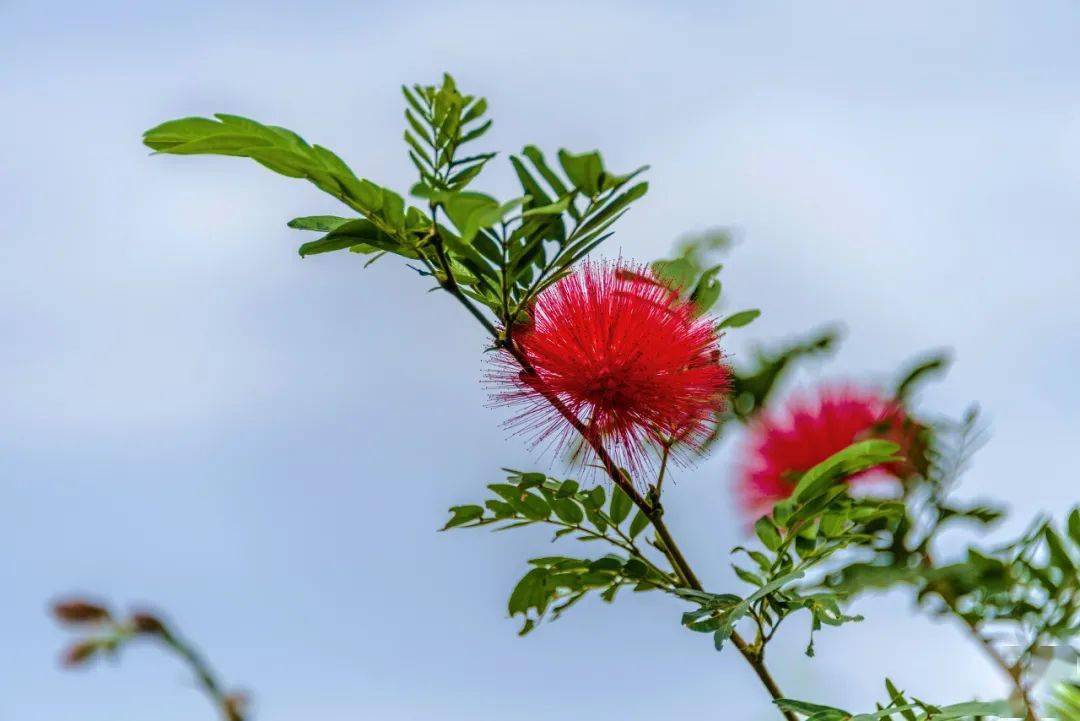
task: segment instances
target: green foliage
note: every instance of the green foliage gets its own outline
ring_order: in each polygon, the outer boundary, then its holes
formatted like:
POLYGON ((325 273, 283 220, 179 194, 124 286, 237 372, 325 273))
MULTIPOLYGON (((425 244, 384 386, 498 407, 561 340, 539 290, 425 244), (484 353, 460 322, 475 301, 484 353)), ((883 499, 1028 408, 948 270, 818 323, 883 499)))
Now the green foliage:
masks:
POLYGON ((1055 718, 1061 721, 1080 721, 1080 684, 1074 683, 1063 683, 1054 690, 1053 697, 1049 702, 1047 710, 1051 718, 1055 718))
POLYGON ((448 275, 468 287, 464 295, 490 309, 506 328, 524 320, 535 296, 611 235, 610 229, 632 203, 646 194, 648 183, 629 184, 645 167, 624 176, 608 172, 598 151, 577 155, 561 149, 557 155, 562 175, 550 166, 539 149, 531 145, 510 160, 523 189, 521 196, 502 202, 491 196, 465 189, 495 153, 483 153, 459 157, 458 148, 481 137, 491 123, 482 119, 487 103, 460 94, 449 75, 440 87, 419 87, 404 91, 408 102, 406 140, 422 180, 412 188, 413 194, 427 200, 434 219, 441 209, 457 233, 437 224, 432 243, 445 246, 451 264, 442 263, 437 251, 432 271, 444 284, 448 275))
MULTIPOLYGON (((757 543, 733 550, 750 561, 734 567, 737 577, 753 589, 745 595, 704 591, 666 529, 660 501, 663 471, 638 505, 619 487, 582 489, 579 482, 512 470, 482 504, 454 506, 444 529, 491 526, 494 531, 538 525, 554 529, 553 540, 603 541, 612 552, 588 558, 557 554, 534 559, 509 596, 509 614, 523 617, 522 635, 546 618, 554 619, 591 592, 610 602, 621 588, 667 591, 696 606, 682 616, 685 627, 712 635, 719 650, 742 624, 756 629, 751 643, 735 639, 740 651, 761 674, 764 649, 784 620, 803 609, 811 620, 810 655, 816 630, 861 619, 845 614, 842 603, 868 589, 906 584, 926 607, 960 618, 985 647, 996 649, 981 627, 990 618, 1024 641, 1014 660, 1000 662, 1022 697, 1024 679, 1039 645, 1074 639, 1080 631, 1080 506, 1061 525, 1042 518, 1016 541, 989 550, 972 546, 960 559, 941 566, 931 552, 942 531, 958 522, 984 527, 1004 514, 993 504, 956 502, 951 493, 984 435, 974 409, 959 422, 908 420, 905 466, 911 467, 900 500, 851 497, 844 479, 863 470, 896 460, 897 445, 875 440, 856 443, 796 477, 794 493, 753 526, 757 543)), ((472 187, 496 153, 476 147, 491 127, 485 99, 462 93, 447 74, 439 84, 405 87, 404 142, 419 179, 410 190, 424 208, 410 206, 400 194, 358 176, 336 154, 285 129, 233 115, 180 118, 147 130, 143 142, 157 153, 180 155, 210 154, 246 157, 279 174, 307 180, 351 209, 356 216, 314 215, 291 219, 289 227, 318 235, 298 248, 301 256, 345 250, 371 256, 369 263, 389 253, 409 259, 412 268, 454 296, 486 327, 495 346, 512 347, 514 327, 527 321, 535 298, 611 235, 613 226, 649 189, 639 178, 645 167, 621 175, 608 170, 600 153, 559 150, 551 161, 532 144, 509 159, 521 192, 502 200, 472 187)), ((767 407, 787 372, 798 362, 831 353, 839 334, 830 328, 771 350, 758 350, 732 371, 732 398, 702 450, 714 443, 731 420, 746 424, 767 407)), ((731 247, 731 232, 719 228, 681 240, 673 257, 654 262, 650 268, 702 314, 715 310, 725 300, 716 255, 731 247)), ((1008 714, 1003 704, 970 703, 939 707, 906 696, 887 681, 888 702, 867 715, 785 698, 776 702, 790 719, 800 715, 814 721, 941 720, 1008 714)), ((921 383, 948 367, 948 357, 938 352, 916 360, 898 376, 894 397, 906 407, 921 383)), ((74 649, 85 660, 113 651, 121 641, 144 633, 169 641, 168 631, 117 624, 113 634, 86 639, 74 649)), ((755 307, 728 313, 715 325, 718 332, 746 327, 761 314, 755 307)), ((1080 711, 1080 690, 1070 685, 1059 692, 1055 707, 1074 716, 1080 711)))
MULTIPOLYGON (((838 339, 838 330, 826 329, 811 337, 793 342, 775 350, 755 349, 751 363, 733 367, 731 402, 717 417, 714 429, 700 449, 706 451, 721 438, 726 426, 732 421, 748 422, 766 404, 786 372, 798 361, 831 352, 838 339)), ((677 242, 674 257, 653 262, 652 269, 695 304, 700 314, 712 310, 722 300, 722 285, 718 276, 724 265, 716 262, 717 256, 727 252, 734 242, 730 229, 714 228, 701 233, 685 236, 677 242)), ((746 327, 761 315, 760 309, 747 309, 725 315, 716 325, 717 332, 746 327)))
POLYGON ((909 697, 897 689, 891 681, 886 680, 885 684, 889 699, 886 704, 878 704, 874 713, 856 714, 834 707, 789 699, 780 699, 775 702, 779 708, 802 715, 809 721, 956 721, 986 718, 1012 718, 1014 712, 1009 704, 1003 701, 987 702, 967 702, 943 706, 932 705, 913 697, 909 697))
POLYGON ((779 382, 797 361, 830 354, 838 343, 840 335, 838 329, 830 328, 818 332, 804 339, 793 341, 774 350, 756 349, 752 361, 745 366, 736 366, 733 380, 731 411, 735 417, 745 421, 766 406, 779 382))
POLYGON ((837 571, 828 581, 833 588, 850 596, 870 588, 882 588, 901 583, 915 585, 920 591, 925 590, 928 577, 936 571, 930 559, 930 549, 934 541, 945 528, 960 521, 986 526, 1002 518, 1003 510, 990 504, 962 504, 953 500, 950 495, 960 477, 969 464, 972 455, 983 442, 984 434, 978 418, 977 409, 971 408, 959 422, 944 420, 926 428, 923 473, 906 480, 904 498, 908 511, 900 523, 894 529, 884 529, 867 547, 876 554, 869 560, 855 562, 837 571))
MULTIPOLYGON (((732 370, 731 383, 732 387, 731 400, 716 420, 716 425, 713 432, 702 445, 702 452, 706 451, 721 438, 726 427, 733 421, 747 423, 760 411, 766 407, 774 392, 786 375, 798 362, 829 354, 833 351, 839 340, 839 330, 829 328, 818 332, 806 338, 793 341, 773 350, 755 349, 751 363, 735 365, 732 370)), ((742 319, 735 318, 735 323, 742 323, 742 319)), ((731 316, 722 323, 733 321, 731 316)), ((749 314, 755 311, 744 311, 749 314)))
POLYGON ((950 358, 946 352, 931 353, 917 360, 908 368, 903 371, 896 386, 894 394, 895 398, 902 401, 907 399, 921 383, 933 376, 945 373, 948 369, 950 358))
POLYGON ((462 192, 496 154, 489 152, 465 156, 461 154, 463 147, 482 137, 490 128, 493 121, 484 119, 487 108, 486 100, 460 93, 453 78, 445 74, 441 86, 425 86, 401 87, 407 106, 404 112, 407 123, 404 138, 409 148, 408 154, 420 175, 420 183, 413 188, 413 194, 428 198, 440 193, 462 192))
POLYGON ((629 586, 637 592, 657 589, 672 591, 678 581, 674 574, 663 570, 645 554, 639 545, 639 537, 650 525, 648 518, 639 511, 631 517, 634 503, 618 486, 609 495, 600 485, 584 491, 575 480, 557 480, 540 473, 529 473, 505 469, 508 474, 507 482, 487 486, 495 494, 481 505, 454 506, 450 509, 451 517, 443 529, 491 526, 498 531, 534 525, 554 527, 553 541, 566 537, 583 542, 603 541, 621 551, 593 560, 554 556, 530 560, 532 569, 519 581, 509 600, 509 614, 525 616, 521 635, 530 632, 547 613, 553 619, 590 592, 596 591, 606 601, 612 601, 619 588, 629 586))
POLYGON ((485 99, 461 93, 452 77, 445 74, 440 85, 402 87, 406 104, 404 137, 408 155, 420 176, 411 193, 427 203, 427 213, 406 203, 401 195, 356 175, 333 151, 311 144, 290 130, 233 115, 219 114, 212 118, 188 117, 162 123, 144 133, 144 143, 157 152, 182 155, 211 154, 247 157, 284 176, 306 179, 360 214, 359 219, 317 214, 291 220, 290 227, 322 234, 300 246, 301 257, 342 250, 372 255, 372 261, 389 252, 420 263, 418 271, 467 303, 478 302, 490 310, 505 328, 525 319, 535 295, 556 280, 612 234, 612 225, 648 190, 647 182, 632 182, 645 168, 626 174, 608 172, 599 153, 558 151, 558 172, 533 145, 510 160, 524 193, 505 202, 469 188, 496 153, 471 149, 491 127, 485 99))
POLYGON ((521 615, 524 619, 519 635, 525 635, 534 629, 545 617, 556 621, 564 611, 582 599, 590 592, 598 592, 603 601, 612 602, 620 588, 629 587, 636 591, 670 588, 671 580, 640 558, 609 554, 593 560, 554 556, 532 559, 528 562, 533 567, 516 585, 508 601, 508 610, 511 616, 521 615))
POLYGON ((740 328, 747 325, 760 316, 760 310, 755 309, 751 309, 737 312, 726 317, 717 324, 717 330, 728 328, 740 328))
POLYGON ((923 469, 922 473, 906 479, 903 498, 908 512, 894 528, 879 528, 876 537, 864 547, 874 553, 869 559, 852 562, 831 575, 828 582, 833 589, 850 597, 865 590, 886 588, 898 584, 911 584, 919 587, 924 581, 924 570, 934 564, 928 563, 930 547, 943 529, 959 521, 989 526, 1003 515, 1002 509, 986 504, 961 504, 951 499, 950 494, 984 437, 976 409, 972 408, 958 421, 942 420, 924 429, 923 459, 915 465, 923 469))
POLYGON ((572 265, 583 258, 611 235, 611 226, 649 189, 646 182, 633 182, 647 167, 622 175, 607 171, 599 152, 574 154, 562 149, 558 154, 560 174, 536 146, 526 146, 520 155, 510 159, 523 191, 522 212, 512 228, 502 227, 497 239, 503 250, 502 257, 492 259, 503 278, 502 314, 507 319, 520 320, 537 294, 565 274, 572 265))
MULTIPOLYGON (((247 157, 275 172, 290 177, 306 179, 364 216, 372 228, 371 238, 364 237, 353 244, 385 250, 409 257, 417 257, 415 247, 422 231, 431 223, 422 212, 405 204, 401 196, 366 179, 361 179, 333 152, 319 145, 311 145, 294 132, 277 126, 270 126, 236 115, 216 114, 215 119, 191 117, 165 122, 145 132, 143 138, 145 144, 157 152, 178 155, 211 154, 247 157)), ((351 246, 345 244, 346 235, 335 238, 326 237, 302 247, 301 255, 325 252, 351 246)), ((334 222, 329 216, 314 216, 328 221, 321 224, 309 217, 292 221, 293 227, 322 231, 334 222)), ((335 223, 332 232, 341 226, 335 223)))
POLYGON ((734 551, 745 555, 754 564, 750 568, 735 566, 736 576, 757 588, 747 597, 682 590, 675 593, 699 606, 683 615, 683 624, 694 631, 712 633, 716 647, 721 648, 738 622, 750 618, 757 628, 756 648, 762 648, 773 636, 784 619, 801 609, 811 614, 811 641, 806 653, 813 655, 813 633, 824 625, 835 626, 861 618, 844 614, 840 607, 841 597, 833 592, 800 586, 799 581, 838 551, 869 539, 868 527, 880 523, 896 523, 903 513, 903 505, 887 500, 849 497, 844 479, 867 468, 895 459, 896 445, 885 441, 871 440, 853 444, 803 474, 791 498, 776 507, 772 515, 759 519, 755 525, 755 533, 762 546, 760 550, 738 547, 734 551))
MULTIPOLYGON (((988 549, 970 545, 959 559, 941 565, 930 551, 943 529, 961 521, 981 527, 993 523, 1003 516, 1001 508, 986 504, 957 503, 950 494, 985 436, 974 407, 959 422, 941 421, 928 428, 925 470, 905 481, 905 511, 898 523, 877 527, 874 534, 858 547, 873 554, 869 559, 852 561, 830 573, 823 588, 847 599, 866 590, 909 585, 922 605, 937 613, 957 617, 982 644, 990 649, 1005 673, 1021 688, 1030 681, 1039 647, 1073 641, 1080 633, 1080 507, 1072 509, 1063 525, 1039 518, 1019 539, 988 549), (991 638, 982 631, 987 619, 992 619, 998 635, 991 638), (1003 646, 998 638, 1009 637, 1009 643, 1003 646)), ((937 368, 931 360, 915 368, 937 368)))
POLYGON ((702 267, 710 264, 710 260, 726 254, 735 245, 735 232, 732 228, 724 227, 713 227, 698 231, 684 234, 678 238, 675 244, 675 256, 685 258, 702 267))
MULTIPOLYGON (((676 258, 654 261, 650 267, 656 275, 664 280, 684 298, 692 302, 698 314, 703 314, 709 311, 721 300, 722 284, 718 276, 724 265, 710 262, 709 258, 717 242, 714 235, 706 234, 683 241, 679 246, 676 258)), ((760 315, 760 310, 754 309, 734 313, 717 324, 717 330, 742 327, 749 324, 760 315)))
MULTIPOLYGON (((1080 536, 1069 529, 1059 529, 1048 519, 1041 519, 1019 539, 986 553, 970 547, 964 562, 924 570, 920 597, 937 596, 969 623, 978 624, 984 619, 994 619, 996 624, 1012 623, 1019 637, 1026 643, 1020 650, 1019 661, 1026 668, 1038 647, 1055 642, 1067 642, 1080 635, 1080 536)), ((1069 513, 1069 526, 1080 525, 1080 505, 1069 513)))

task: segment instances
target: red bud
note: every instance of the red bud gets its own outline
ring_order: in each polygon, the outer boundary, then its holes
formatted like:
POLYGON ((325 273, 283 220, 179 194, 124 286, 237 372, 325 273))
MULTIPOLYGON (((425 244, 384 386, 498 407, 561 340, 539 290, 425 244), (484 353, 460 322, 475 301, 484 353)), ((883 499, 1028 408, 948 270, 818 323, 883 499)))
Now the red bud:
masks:
POLYGON ((60 622, 72 624, 99 624, 111 618, 108 610, 100 605, 79 599, 58 602, 53 605, 53 614, 60 622))
POLYGON ((132 615, 131 619, 132 625, 136 633, 146 634, 161 635, 165 634, 165 628, 164 624, 159 618, 152 614, 145 612, 137 612, 132 615))
POLYGON ((100 648, 100 644, 94 640, 87 640, 72 645, 65 651, 61 658, 61 662, 64 667, 73 668, 86 664, 97 652, 100 648))
POLYGON ((226 697, 224 701, 226 714, 228 721, 244 721, 244 716, 243 714, 248 703, 248 699, 246 695, 238 692, 234 692, 226 697))

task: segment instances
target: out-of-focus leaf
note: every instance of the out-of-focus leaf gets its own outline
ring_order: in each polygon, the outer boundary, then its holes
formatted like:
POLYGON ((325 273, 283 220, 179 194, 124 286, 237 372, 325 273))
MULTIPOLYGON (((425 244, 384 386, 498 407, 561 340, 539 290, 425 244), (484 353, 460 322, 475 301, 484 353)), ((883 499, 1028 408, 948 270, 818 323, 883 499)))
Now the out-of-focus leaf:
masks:
POLYGON ((947 353, 943 352, 927 356, 919 360, 902 375, 896 386, 895 395, 897 399, 903 399, 909 396, 918 384, 930 377, 945 372, 948 368, 951 359, 947 353))
POLYGON ((761 315, 761 311, 757 309, 750 309, 735 313, 725 318, 717 324, 716 329, 721 330, 727 328, 737 328, 745 326, 749 324, 761 315))

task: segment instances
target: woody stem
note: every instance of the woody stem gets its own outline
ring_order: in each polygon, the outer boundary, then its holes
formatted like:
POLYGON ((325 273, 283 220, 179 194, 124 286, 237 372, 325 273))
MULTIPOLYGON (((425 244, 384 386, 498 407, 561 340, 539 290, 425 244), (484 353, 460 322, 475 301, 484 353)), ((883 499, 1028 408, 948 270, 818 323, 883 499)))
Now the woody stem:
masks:
MULTIPOLYGON (((688 588, 703 591, 703 587, 662 519, 663 510, 657 493, 653 503, 642 495, 614 462, 596 433, 590 430, 557 396, 544 391, 541 384, 536 384, 539 391, 593 449, 612 482, 623 491, 650 521, 677 574, 688 588)), ((442 288, 457 299, 483 326, 494 339, 497 346, 509 352, 527 375, 538 377, 536 370, 514 342, 508 326, 507 337, 502 338, 493 325, 483 314, 461 291, 452 272, 436 227, 432 227, 431 238, 437 261, 445 277, 439 281, 442 288)), ((761 650, 749 644, 733 629, 730 637, 733 644, 753 669, 774 701, 785 697, 763 662, 761 650)), ((798 721, 796 715, 790 711, 780 711, 787 721, 798 721)))
MULTIPOLYGON (((622 490, 650 521, 677 574, 688 588, 700 591, 705 590, 662 519, 663 509, 659 502, 659 495, 653 503, 645 498, 616 465, 595 432, 591 431, 558 397, 545 392, 539 384, 537 386, 546 399, 571 425, 593 449, 612 482, 622 490)), ((752 668, 774 701, 785 697, 764 664, 760 650, 750 646, 737 631, 733 630, 730 637, 732 642, 752 668)), ((512 341, 501 341, 499 345, 512 355, 526 374, 537 377, 536 370, 512 341)), ((791 711, 781 711, 786 721, 797 721, 797 717, 791 711)))

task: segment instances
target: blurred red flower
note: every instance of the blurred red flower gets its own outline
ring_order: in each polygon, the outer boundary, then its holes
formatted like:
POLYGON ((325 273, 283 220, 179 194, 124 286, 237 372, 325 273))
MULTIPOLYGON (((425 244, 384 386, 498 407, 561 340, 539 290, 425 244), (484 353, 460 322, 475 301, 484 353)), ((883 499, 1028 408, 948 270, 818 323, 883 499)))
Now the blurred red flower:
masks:
MULTIPOLYGON (((846 385, 820 388, 816 395, 796 397, 778 411, 765 410, 750 424, 748 445, 739 473, 737 491, 742 508, 752 520, 769 513, 775 503, 788 497, 795 488, 796 476, 859 440, 878 438, 893 441, 901 446, 900 455, 906 458, 912 452, 918 433, 918 426, 909 420, 899 404, 878 392, 846 385)), ((847 479, 849 484, 874 479, 901 479, 914 471, 909 461, 873 467, 847 479)))
POLYGON ((576 461, 589 449, 577 436, 574 422, 578 422, 593 441, 601 442, 617 464, 634 473, 652 465, 651 449, 669 444, 673 458, 685 460, 685 451, 699 445, 708 435, 715 412, 723 406, 730 374, 723 362, 713 321, 695 315, 693 306, 646 269, 620 261, 613 263, 588 263, 542 292, 531 309, 531 322, 512 328, 513 342, 536 374, 526 372, 508 350, 500 351, 489 377, 497 401, 521 406, 521 410, 508 424, 534 436, 536 443, 547 441, 571 453, 576 461))

